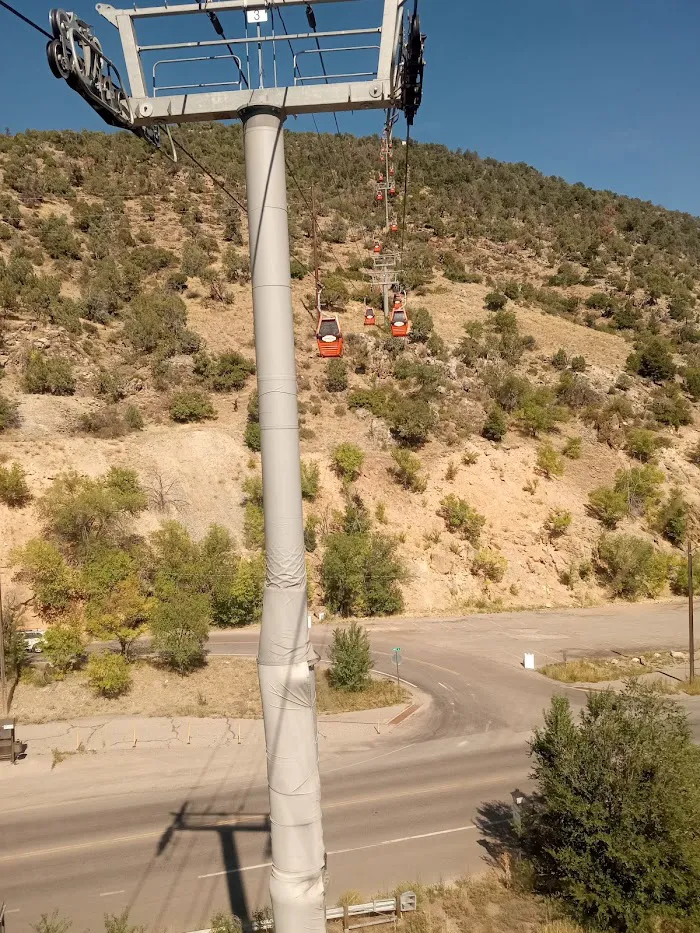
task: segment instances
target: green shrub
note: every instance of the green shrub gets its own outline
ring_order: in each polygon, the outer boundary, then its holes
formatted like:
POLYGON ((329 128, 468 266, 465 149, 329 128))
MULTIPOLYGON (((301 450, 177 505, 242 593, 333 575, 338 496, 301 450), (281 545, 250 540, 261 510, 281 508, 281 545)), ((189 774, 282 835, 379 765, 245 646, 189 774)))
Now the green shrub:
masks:
POLYGON ((239 560, 230 589, 226 596, 226 614, 219 620, 213 619, 218 624, 239 626, 258 623, 262 616, 263 595, 265 579, 265 566, 264 557, 260 555, 252 558, 239 560))
POLYGON ((549 390, 535 390, 524 402, 517 415, 519 426, 523 432, 533 437, 538 437, 540 433, 551 431, 557 422, 563 420, 565 416, 565 410, 556 404, 549 390))
POLYGON ((101 396, 106 396, 111 403, 115 403, 125 398, 127 393, 126 382, 124 378, 119 372, 109 371, 101 369, 99 373, 96 387, 97 393, 101 396))
POLYGON ((18 404, 11 400, 0 394, 0 433, 9 428, 20 426, 21 421, 18 410, 18 404))
POLYGON ((561 375, 556 391, 557 401, 574 409, 579 409, 599 403, 599 397, 584 377, 574 372, 566 372, 561 375))
POLYGON ((132 404, 128 404, 124 410, 124 420, 127 427, 132 431, 139 431, 143 429, 144 425, 144 420, 139 408, 132 404))
POLYGON ((568 510, 560 509, 552 509, 545 520, 544 527, 550 539, 556 539, 567 533, 572 523, 572 514, 568 510))
POLYGON ((0 197, 0 220, 17 229, 20 227, 22 218, 21 212, 19 206, 14 198, 8 194, 2 194, 0 197))
POLYGON ((538 472, 548 478, 561 477, 564 472, 564 464, 561 456, 550 443, 546 443, 539 446, 537 453, 536 465, 538 472))
POLYGON ((188 276, 201 276, 210 264, 210 258, 208 252, 193 240, 188 240, 183 246, 182 250, 181 271, 188 276))
POLYGON ((73 596, 75 587, 73 573, 56 546, 45 540, 36 538, 30 540, 25 546, 13 552, 13 562, 22 566, 21 578, 27 581, 32 588, 35 600, 40 609, 52 611, 65 609, 73 596))
POLYGON ((306 520, 304 526, 304 539, 305 551, 308 553, 314 553, 318 545, 317 533, 317 529, 320 521, 318 517, 314 515, 310 515, 306 520))
MULTIPOLYGON (((681 557, 671 557, 669 563, 669 576, 670 588, 675 595, 684 596, 688 596, 689 582, 688 565, 687 556, 681 557)), ((700 593, 700 574, 694 571, 693 578, 693 590, 694 594, 700 593)))
POLYGON ((458 256, 453 253, 447 253, 442 256, 443 273, 448 280, 455 283, 463 283, 469 281, 469 274, 466 272, 464 264, 458 256))
POLYGON ((6 672, 9 677, 17 677, 29 662, 26 638, 21 626, 21 619, 24 609, 14 601, 4 600, 3 605, 3 629, 2 633, 6 672))
POLYGON ((309 462, 301 461, 301 484, 302 498, 309 501, 314 501, 318 494, 320 482, 320 473, 318 464, 314 461, 309 462))
POLYGON ((672 427, 677 430, 681 426, 691 424, 693 419, 691 406, 682 394, 678 386, 673 384, 659 388, 654 392, 649 407, 649 411, 658 423, 672 427))
POLYGON ((674 487, 666 501, 661 504, 653 519, 653 527, 667 540, 675 546, 680 547, 686 540, 691 509, 689 504, 685 499, 680 489, 674 487))
POLYGON ((335 471, 344 483, 349 483, 357 479, 361 472, 365 457, 364 452, 358 447, 351 443, 347 442, 339 445, 335 448, 332 454, 332 464, 335 471))
POLYGON ((656 551, 651 543, 633 535, 618 534, 616 535, 603 535, 598 543, 595 558, 595 568, 600 580, 609 585, 612 596, 635 600, 641 597, 656 597, 662 591, 666 581, 668 566, 668 560, 666 556, 656 551))
POLYGON ((91 655, 88 661, 86 670, 89 684, 96 695, 111 698, 115 698, 127 693, 133 683, 128 662, 123 655, 106 652, 91 655))
POLYGON ((255 452, 259 452, 261 449, 261 433, 260 424, 256 421, 248 421, 246 425, 244 436, 245 443, 248 448, 255 452))
POLYGON ((205 646, 209 631, 211 616, 210 603, 205 594, 188 592, 181 589, 174 597, 157 602, 152 612, 149 625, 153 647, 163 662, 170 668, 178 673, 185 674, 202 665, 205 659, 205 646))
POLYGON ((492 388, 492 393, 498 406, 506 412, 513 412, 521 406, 531 390, 530 382, 525 378, 517 375, 513 373, 509 373, 492 388))
POLYGON ((188 277, 183 271, 175 271, 170 273, 166 280, 166 288, 169 290, 178 294, 185 292, 187 288, 188 277))
POLYGON ((424 307, 418 307, 411 310, 411 329, 409 335, 409 343, 427 343, 434 331, 434 324, 431 313, 424 307))
POLYGON ((405 445, 414 447, 421 446, 427 439, 434 427, 436 419, 427 401, 418 398, 404 397, 398 404, 394 405, 389 421, 392 434, 397 441, 405 445))
POLYGON ((83 656, 84 645, 82 632, 77 625, 64 622, 57 622, 49 626, 42 638, 42 647, 44 656, 56 673, 63 676, 70 670, 79 664, 83 656))
POLYGON ((484 516, 471 507, 464 499, 458 497, 453 494, 449 494, 441 500, 440 507, 438 513, 444 520, 449 531, 460 532, 463 537, 475 546, 478 544, 481 533, 486 521, 484 516))
POLYGON ((427 481, 421 473, 422 465, 420 459, 410 451, 402 448, 394 448, 392 452, 393 466, 388 469, 398 483, 406 489, 416 492, 423 492, 427 485, 427 481))
POLYGON ((147 509, 147 497, 140 485, 135 471, 124 468, 112 467, 104 476, 94 479, 72 471, 58 475, 38 504, 39 513, 52 533, 70 545, 84 547, 108 543, 124 534, 129 519, 147 509))
POLYGON ((308 271, 305 265, 295 258, 293 256, 290 262, 290 273, 292 278, 296 280, 300 280, 304 278, 308 271))
POLYGON ((630 456, 644 463, 652 463, 655 459, 657 450, 660 445, 658 436, 653 432, 647 429, 641 428, 632 428, 627 432, 626 449, 630 456))
POLYGON ((531 746, 535 792, 523 815, 522 839, 541 888, 563 901, 586 928, 634 933, 645 930, 689 931, 695 927, 700 876, 700 844, 696 827, 700 816, 698 751, 693 745, 685 711, 652 687, 633 682, 622 691, 590 692, 577 724, 567 697, 553 697, 543 728, 536 730, 531 746))
POLYGON ((394 539, 380 534, 339 532, 328 536, 321 568, 321 577, 326 605, 332 611, 344 616, 355 615, 384 615, 398 613, 403 607, 403 599, 398 585, 404 574, 403 564, 397 554, 397 546, 394 539))
POLYGON ((568 356, 566 352, 562 347, 551 357, 551 363, 554 368, 561 371, 566 369, 568 365, 568 356))
POLYGON ((373 661, 367 629, 353 621, 348 629, 335 628, 333 632, 333 638, 329 653, 330 667, 328 675, 332 688, 353 692, 362 691, 369 683, 373 661))
POLYGON ((499 553, 490 549, 480 549, 475 555, 472 562, 471 571, 474 575, 481 575, 486 579, 492 582, 501 582, 505 575, 508 564, 507 559, 499 553))
POLYGON ((326 371, 326 389, 330 392, 341 392, 346 390, 348 386, 347 368, 345 362, 341 359, 332 359, 328 361, 326 371))
POLYGON ((194 353, 199 349, 200 341, 199 336, 186 329, 187 317, 186 305, 178 295, 163 289, 155 289, 142 292, 133 299, 126 310, 123 333, 125 338, 136 350, 147 353, 157 352, 162 357, 171 356, 179 352, 194 353))
POLYGON ((174 395, 171 399, 169 409, 172 420, 181 423, 200 422, 204 420, 216 418, 216 412, 209 398, 203 393, 197 390, 185 390, 174 395))
POLYGON ((253 550, 264 549, 265 544, 264 525, 264 515, 262 506, 256 503, 250 501, 246 503, 244 510, 244 543, 247 548, 253 550))
POLYGON ((75 382, 70 361, 60 357, 48 357, 38 351, 31 351, 26 360, 23 375, 23 386, 25 391, 32 394, 50 394, 59 396, 72 395, 75 390, 75 382))
POLYGON ((500 442, 507 432, 508 427, 505 415, 502 409, 497 406, 493 406, 489 411, 481 433, 484 438, 496 442, 500 442))
POLYGON ((0 501, 12 508, 21 508, 31 500, 31 494, 26 479, 26 473, 19 463, 13 463, 10 467, 0 466, 0 501))
POLYGON ((143 427, 143 420, 138 409, 131 405, 122 413, 117 406, 108 406, 98 411, 82 414, 79 419, 80 427, 86 432, 101 438, 111 439, 123 436, 134 430, 127 421, 127 411, 131 410, 130 421, 134 420, 134 411, 140 420, 140 427, 143 427))
POLYGON ((619 523, 628 513, 628 506, 626 497, 621 493, 607 487, 598 487, 589 494, 588 509, 589 513, 600 521, 606 529, 615 529, 619 523))
POLYGON ((692 367, 686 367, 683 372, 684 384, 684 389, 691 397, 695 402, 700 401, 700 367, 694 366, 692 367))
POLYGON ((627 364, 628 371, 650 379, 655 382, 661 382, 673 378, 676 372, 676 367, 673 361, 673 354, 671 346, 665 339, 658 337, 652 337, 628 357, 627 364))
POLYGON ((577 373, 581 373, 585 371, 587 367, 586 361, 584 357, 580 355, 572 357, 570 365, 573 372, 577 373))
POLYGON ((40 220, 37 226, 37 237, 52 259, 79 259, 81 254, 78 241, 65 217, 53 214, 49 214, 46 218, 40 220))
POLYGON ((582 438, 579 436, 575 436, 568 439, 562 449, 562 454, 566 457, 573 460, 581 459, 582 438))
POLYGON ((490 311, 499 311, 506 306, 508 299, 504 294, 496 291, 492 291, 485 296, 484 303, 485 308, 490 311))
POLYGON ((622 494, 627 504, 627 512, 632 515, 639 515, 644 513, 648 507, 655 504, 660 499, 660 488, 664 480, 664 475, 658 468, 651 464, 647 464, 641 467, 634 467, 628 470, 620 470, 616 472, 614 488, 615 492, 622 494))
POLYGON ((211 358, 206 352, 200 352, 195 355, 193 370, 196 376, 204 382, 211 390, 218 392, 226 392, 243 388, 249 376, 255 373, 255 363, 236 351, 230 351, 211 358))
POLYGON ((131 250, 128 259, 146 274, 153 274, 175 264, 176 258, 174 254, 169 250, 159 246, 147 245, 131 250))

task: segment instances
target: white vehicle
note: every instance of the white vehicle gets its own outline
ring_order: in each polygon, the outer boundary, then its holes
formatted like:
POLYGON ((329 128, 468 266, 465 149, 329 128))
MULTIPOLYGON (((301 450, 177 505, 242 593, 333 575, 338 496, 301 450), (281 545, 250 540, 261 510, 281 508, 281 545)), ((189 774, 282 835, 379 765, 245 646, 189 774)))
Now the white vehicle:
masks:
POLYGON ((27 651, 34 653, 41 653, 43 649, 43 645, 42 642, 45 631, 43 630, 27 630, 23 632, 27 651))

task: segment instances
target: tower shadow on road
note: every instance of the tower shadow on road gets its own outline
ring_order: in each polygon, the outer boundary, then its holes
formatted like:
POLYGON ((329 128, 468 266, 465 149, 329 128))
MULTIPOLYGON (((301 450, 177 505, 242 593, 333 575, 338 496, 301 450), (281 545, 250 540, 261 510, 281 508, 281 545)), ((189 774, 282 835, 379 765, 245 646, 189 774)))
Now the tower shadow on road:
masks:
POLYGON ((219 837, 223 864, 222 871, 226 878, 231 913, 240 919, 245 929, 250 925, 252 918, 242 879, 242 867, 236 843, 236 834, 240 832, 261 832, 267 834, 265 853, 266 859, 271 855, 270 832, 270 820, 267 814, 244 814, 240 811, 231 813, 208 811, 198 812, 189 810, 189 801, 184 801, 178 811, 172 814, 173 819, 159 839, 156 856, 160 856, 165 852, 177 833, 186 832, 215 832, 219 837))

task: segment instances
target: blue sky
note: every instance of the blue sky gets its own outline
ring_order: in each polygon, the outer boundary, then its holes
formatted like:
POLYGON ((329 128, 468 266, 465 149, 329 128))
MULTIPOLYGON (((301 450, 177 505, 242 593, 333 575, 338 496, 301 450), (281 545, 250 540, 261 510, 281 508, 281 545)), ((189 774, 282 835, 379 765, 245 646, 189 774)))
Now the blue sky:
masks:
MULTIPOLYGON (((420 0, 424 31, 428 34, 426 92, 413 134, 419 139, 469 149, 504 161, 527 162, 547 174, 621 192, 700 215, 700 107, 700 58, 696 52, 700 28, 700 4, 693 0, 475 0, 420 0)), ((44 39, 0 8, 0 124, 15 132, 30 128, 102 128, 101 122, 78 96, 50 75, 44 56, 44 39)), ((93 25, 107 52, 121 62, 116 31, 94 11, 93 3, 76 0, 71 7, 93 25)), ((382 119, 376 114, 339 116, 341 130, 361 134, 379 131, 382 119)), ((49 7, 43 0, 15 0, 23 12, 45 26, 49 7)), ((341 16, 321 4, 316 9, 320 29, 337 28, 341 16)), ((377 6, 376 0, 345 5, 356 17, 369 16, 377 6)), ((175 26, 159 26, 159 39, 172 40, 175 26)), ((318 126, 327 131, 334 129, 330 116, 320 116, 318 126)), ((311 128, 308 121, 289 121, 290 128, 311 128)), ((235 24, 222 15, 224 25, 232 35, 235 24)), ((154 41, 153 23, 142 39, 154 41)))

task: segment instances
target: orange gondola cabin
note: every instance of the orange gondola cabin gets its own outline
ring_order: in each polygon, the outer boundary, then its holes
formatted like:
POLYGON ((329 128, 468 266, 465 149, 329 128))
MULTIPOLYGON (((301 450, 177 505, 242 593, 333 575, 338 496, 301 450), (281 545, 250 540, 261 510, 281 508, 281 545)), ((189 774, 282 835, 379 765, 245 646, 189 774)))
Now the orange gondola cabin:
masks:
POLYGON ((316 333, 316 336, 319 355, 324 358, 335 358, 343 356, 343 338, 339 320, 337 315, 322 313, 319 317, 316 333))
POLYGON ((364 317, 364 326, 371 326, 376 325, 376 314, 374 310, 371 306, 367 305, 365 308, 364 317))
POLYGON ((382 250, 382 246, 380 242, 375 242, 373 249, 374 254, 381 254, 382 250))
POLYGON ((390 313, 390 323, 392 336, 399 337, 406 337, 410 330, 410 322, 406 311, 405 304, 398 295, 395 299, 393 307, 390 313))

